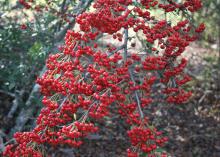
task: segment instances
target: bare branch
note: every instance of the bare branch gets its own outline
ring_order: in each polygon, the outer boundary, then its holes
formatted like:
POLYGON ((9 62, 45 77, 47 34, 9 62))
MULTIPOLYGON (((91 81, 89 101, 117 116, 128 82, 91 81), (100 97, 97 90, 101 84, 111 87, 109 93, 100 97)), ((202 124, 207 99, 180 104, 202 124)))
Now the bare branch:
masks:
POLYGON ((124 45, 123 43, 124 47, 124 62, 126 62, 127 58, 127 52, 128 54, 127 50, 128 38, 128 29, 125 29, 124 32, 125 37, 124 38, 124 45))
MULTIPOLYGON (((138 93, 135 89, 135 96, 138 107, 139 115, 140 113, 140 118, 143 119, 144 117, 144 116, 141 106, 140 100, 138 94, 138 93)), ((134 83, 134 87, 136 84, 133 74, 131 70, 129 70, 130 76, 132 80, 132 82, 134 83)))
POLYGON ((7 95, 9 95, 11 97, 15 97, 15 94, 10 92, 5 91, 0 89, 0 93, 7 95))

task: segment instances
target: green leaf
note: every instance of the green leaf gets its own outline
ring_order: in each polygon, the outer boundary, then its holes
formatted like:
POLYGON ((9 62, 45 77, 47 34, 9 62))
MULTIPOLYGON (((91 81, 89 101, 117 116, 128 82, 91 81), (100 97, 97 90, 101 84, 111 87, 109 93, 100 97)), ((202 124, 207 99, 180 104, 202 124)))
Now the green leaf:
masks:
POLYGON ((156 152, 161 153, 165 152, 166 151, 162 148, 158 148, 157 147, 156 152))
POLYGON ((29 50, 28 52, 28 56, 35 60, 43 56, 45 56, 45 52, 43 46, 41 42, 36 41, 33 45, 29 50))
POLYGON ((55 74, 54 77, 56 79, 57 79, 62 75, 60 74, 55 74))
POLYGON ((139 156, 142 157, 147 157, 149 156, 145 153, 143 153, 139 156))

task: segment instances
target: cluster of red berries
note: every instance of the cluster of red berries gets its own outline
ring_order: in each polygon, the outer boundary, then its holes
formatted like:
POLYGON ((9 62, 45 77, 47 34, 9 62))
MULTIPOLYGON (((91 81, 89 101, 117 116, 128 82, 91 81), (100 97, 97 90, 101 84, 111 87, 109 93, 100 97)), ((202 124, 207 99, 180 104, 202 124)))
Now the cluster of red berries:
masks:
POLYGON ((68 6, 63 8, 61 9, 63 10, 59 10, 55 7, 54 7, 57 2, 52 1, 54 0, 48 0, 44 2, 46 3, 40 3, 40 4, 35 0, 18 0, 19 4, 21 4, 22 5, 24 9, 32 10, 33 12, 38 13, 51 12, 49 13, 53 15, 58 18, 59 18, 64 21, 69 23, 73 17, 74 19, 76 15, 70 14, 69 13, 70 8, 68 6))
MULTIPOLYGON (((151 156, 152 154, 153 156, 153 151, 154 151, 159 147, 160 147, 168 140, 167 137, 160 137, 162 134, 162 132, 158 131, 155 129, 150 129, 149 127, 145 128, 143 127, 145 126, 138 126, 140 127, 135 127, 128 131, 128 135, 130 139, 132 146, 136 148, 135 149, 140 149, 141 151, 146 153, 151 156)), ((138 152, 136 151, 132 151, 132 149, 129 149, 127 150, 128 156, 138 156, 138 152)))
POLYGON ((43 157, 42 153, 34 148, 35 146, 35 144, 40 144, 39 137, 38 135, 31 132, 25 132, 21 133, 16 133, 14 134, 14 138, 15 138, 18 144, 11 144, 6 146, 4 153, 3 151, 3 156, 16 157, 22 157, 20 156, 26 157, 30 156, 35 157, 43 157), (37 143, 33 143, 34 140, 37 143))
MULTIPOLYGON (((31 5, 27 2, 25 1, 27 0, 19 0, 19 3, 25 7, 23 8, 30 9, 31 7, 31 5)), ((33 1, 28 1, 31 2, 33 1)))
POLYGON ((195 32, 200 33, 204 31, 205 29, 205 24, 203 23, 199 25, 198 28, 196 28, 195 32))
POLYGON ((184 7, 186 7, 189 11, 194 12, 198 10, 202 7, 202 3, 201 0, 186 0, 186 2, 184 2, 184 7))
POLYGON ((33 9, 38 12, 42 12, 43 6, 38 5, 34 5, 35 1, 33 0, 19 0, 19 3, 26 9, 33 9))
POLYGON ((20 27, 21 30, 26 30, 27 29, 27 25, 25 24, 21 24, 20 27))
MULTIPOLYGON (((183 72, 188 62, 181 55, 189 44, 197 38, 197 34, 203 31, 205 27, 202 23, 198 28, 192 27, 188 20, 179 21, 176 25, 168 22, 165 19, 159 20, 151 15, 149 9, 153 8, 157 5, 166 11, 170 12, 184 7, 191 11, 197 11, 201 6, 200 0, 186 1, 182 4, 176 3, 171 0, 167 0, 167 3, 161 3, 155 0, 142 0, 134 3, 130 0, 96 0, 93 6, 94 12, 86 12, 78 16, 76 21, 81 29, 78 31, 69 30, 66 35, 65 39, 65 43, 60 49, 61 53, 54 54, 50 55, 46 62, 47 70, 42 77, 37 79, 37 83, 41 86, 41 92, 44 96, 42 102, 44 106, 41 111, 37 119, 37 124, 33 131, 22 133, 16 133, 15 137, 17 144, 7 146, 3 156, 38 156, 41 151, 44 144, 57 145, 69 145, 75 147, 79 147, 83 142, 83 137, 98 131, 97 126, 93 122, 110 115, 110 106, 114 104, 120 116, 124 118, 131 128, 128 132, 128 136, 131 142, 131 148, 127 150, 128 157, 137 157, 145 153, 152 157, 158 148, 162 146, 168 140, 161 133, 151 126, 144 111, 159 98, 162 93, 165 102, 178 104, 186 102, 192 94, 184 90, 182 86, 190 80, 190 77, 183 72), (128 41, 130 37, 130 31, 138 32, 142 32, 148 47, 148 52, 142 53, 130 51, 128 48, 128 41), (106 33, 113 37, 113 40, 121 41, 121 47, 115 47, 109 44, 102 49, 97 41, 98 37, 101 33, 106 33), (159 92, 154 92, 156 83, 164 84, 157 89, 159 92)), ((167 156, 164 152, 160 154, 163 157, 167 156)))

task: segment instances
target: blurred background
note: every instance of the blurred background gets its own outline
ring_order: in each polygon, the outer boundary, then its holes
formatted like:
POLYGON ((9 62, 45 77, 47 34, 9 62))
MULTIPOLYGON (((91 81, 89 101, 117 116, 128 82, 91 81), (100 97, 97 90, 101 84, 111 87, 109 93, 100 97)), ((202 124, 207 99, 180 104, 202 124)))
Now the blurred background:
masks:
MULTIPOLYGON (((35 84, 36 78, 45 70, 44 66, 47 56, 51 53, 57 52, 57 47, 63 43, 64 36, 67 29, 71 29, 74 24, 74 20, 71 21, 71 15, 78 13, 84 9, 89 9, 88 5, 85 0, 81 0, 81 4, 76 0, 53 0, 47 12, 41 13, 39 9, 35 7, 35 11, 27 10, 15 0, 0 0, 0 150, 2 150, 6 141, 10 140, 14 132, 30 130, 34 125, 34 120, 40 110, 42 96, 38 93, 39 86, 35 84), (66 16, 69 16, 70 22, 67 24, 66 16)), ((152 112, 152 117, 159 117, 154 119, 154 125, 164 128, 168 135, 170 140, 165 149, 173 156, 186 157, 220 157, 220 15, 220 0, 204 0, 203 4, 204 6, 200 12, 193 15, 192 20, 196 23, 204 22, 206 26, 205 32, 200 36, 198 41, 190 45, 187 49, 184 55, 190 61, 186 71, 193 79, 187 88, 193 90, 193 95, 190 101, 186 104, 179 106, 170 106, 162 107, 156 112, 152 112)), ((100 134, 93 137, 89 140, 78 150, 66 148, 61 148, 54 150, 54 148, 48 148, 52 155, 56 156, 113 157, 122 157, 124 151, 129 144, 126 138, 125 132, 127 126, 121 121, 119 117, 115 116, 111 119, 107 119, 107 123, 103 122, 100 134)), ((37 0, 37 5, 41 6, 47 3, 43 0, 37 0)))

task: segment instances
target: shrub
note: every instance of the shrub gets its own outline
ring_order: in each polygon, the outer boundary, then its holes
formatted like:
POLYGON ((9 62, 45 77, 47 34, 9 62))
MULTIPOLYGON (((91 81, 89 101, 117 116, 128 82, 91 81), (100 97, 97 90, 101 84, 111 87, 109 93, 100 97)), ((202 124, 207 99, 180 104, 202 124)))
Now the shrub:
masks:
MULTIPOLYGON (((98 127, 94 123, 107 116, 110 116, 110 106, 114 106, 114 110, 117 110, 119 115, 130 125, 130 130, 126 131, 132 146, 126 150, 128 157, 147 156, 166 156, 165 152, 159 153, 156 150, 167 142, 167 138, 163 133, 152 126, 145 112, 150 105, 157 103, 165 103, 180 104, 186 102, 191 95, 191 91, 185 91, 183 85, 188 82, 191 78, 183 72, 187 64, 187 60, 181 56, 187 46, 192 42, 196 40, 198 34, 205 29, 205 25, 201 24, 196 28, 189 19, 185 19, 177 22, 167 20, 165 16, 160 18, 151 15, 152 10, 162 10, 164 14, 171 13, 177 16, 179 12, 189 18, 190 12, 194 12, 202 7, 200 0, 187 0, 182 3, 177 3, 171 0, 162 1, 150 0, 133 1, 131 0, 96 0, 93 4, 94 10, 79 14, 76 18, 76 22, 79 26, 80 30, 69 30, 65 37, 65 44, 60 48, 60 52, 49 56, 46 63, 47 69, 43 76, 37 79, 37 83, 41 86, 41 92, 44 96, 42 102, 44 105, 37 119, 37 125, 31 132, 17 132, 14 136, 16 143, 6 147, 3 155, 12 157, 23 156, 46 156, 44 149, 44 144, 57 145, 68 145, 74 147, 79 147, 83 142, 83 138, 90 134, 98 131, 98 127), (148 50, 144 53, 130 49, 136 45, 134 44, 129 45, 131 38, 131 33, 141 33, 148 50), (102 48, 98 40, 104 34, 108 34, 112 40, 117 41, 121 45, 116 47, 109 42, 106 47, 102 48)), ((23 1, 26 7, 31 8, 28 2, 23 1)))

